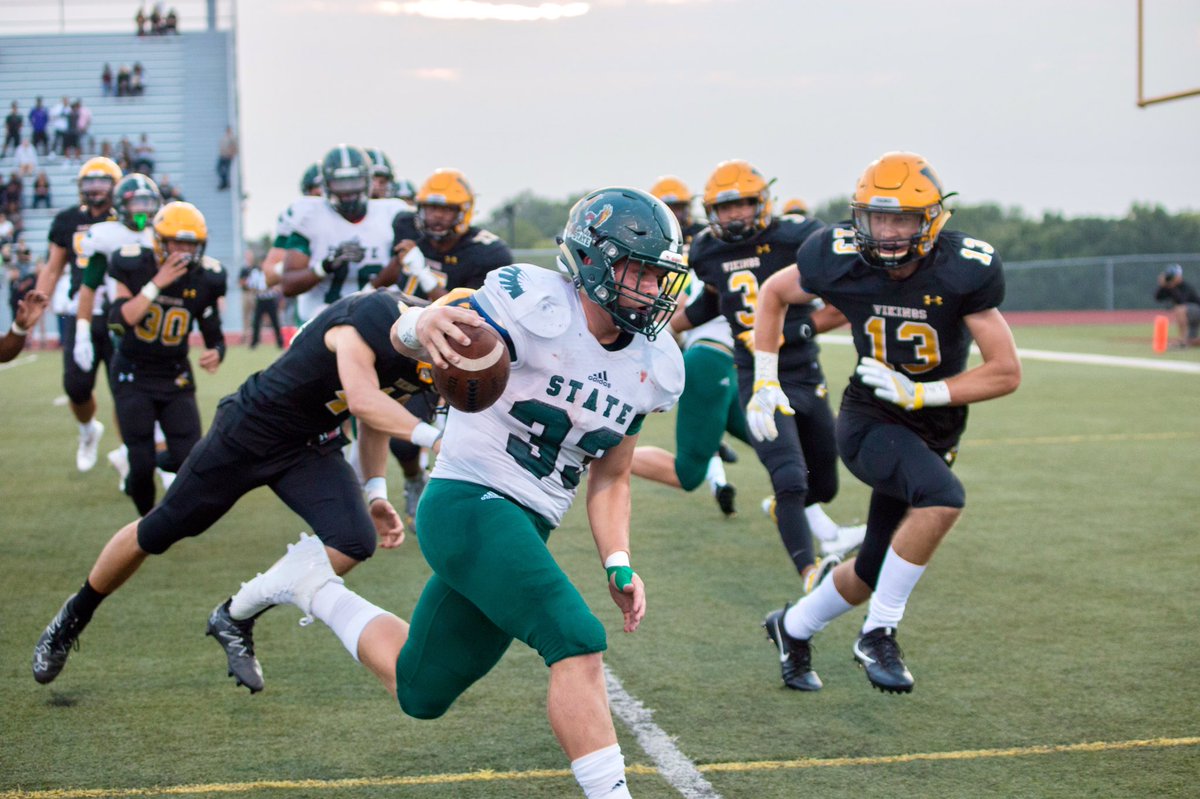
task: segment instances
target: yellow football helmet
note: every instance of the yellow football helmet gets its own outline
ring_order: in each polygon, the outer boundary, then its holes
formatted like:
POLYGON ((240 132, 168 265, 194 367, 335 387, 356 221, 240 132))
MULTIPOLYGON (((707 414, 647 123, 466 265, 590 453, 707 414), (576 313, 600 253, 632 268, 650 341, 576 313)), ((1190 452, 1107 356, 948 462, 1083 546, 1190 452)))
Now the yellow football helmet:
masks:
POLYGON ((416 223, 419 230, 433 240, 439 241, 451 235, 458 236, 465 234, 470 225, 475 199, 474 193, 462 172, 456 169, 441 168, 436 170, 420 187, 416 195, 415 202, 417 206, 416 223), (444 229, 431 227, 425 217, 424 210, 425 206, 436 206, 456 208, 458 213, 450 227, 444 229))
POLYGON ((682 228, 691 224, 691 202, 693 195, 687 186, 677 177, 668 174, 657 179, 648 192, 664 202, 675 214, 682 228))
POLYGON ((770 184, 754 166, 743 160, 729 160, 720 163, 709 178, 705 187, 703 201, 710 228, 717 237, 728 242, 741 241, 750 238, 768 227, 772 220, 769 190, 770 184), (738 221, 725 225, 720 224, 716 210, 716 205, 743 199, 752 199, 756 201, 756 208, 752 223, 748 225, 738 221))
POLYGON ((106 157, 93 157, 82 164, 77 176, 77 183, 81 200, 85 205, 94 210, 108 206, 112 202, 114 186, 124 177, 122 171, 116 162, 106 157))
POLYGON ((782 215, 800 215, 807 216, 809 213, 809 208, 805 200, 798 198, 793 198, 786 201, 782 210, 782 215))
POLYGON ((180 201, 173 201, 165 205, 155 214, 153 225, 156 253, 161 261, 167 254, 167 243, 172 241, 197 243, 197 248, 192 258, 192 264, 198 264, 203 256, 207 240, 207 225, 203 214, 191 203, 180 201))
POLYGON ((908 152, 889 152, 870 164, 860 178, 851 204, 855 233, 855 243, 863 259, 870 265, 885 269, 894 269, 929 254, 950 215, 942 203, 946 197, 940 180, 930 164, 922 156, 908 152), (877 229, 886 219, 884 215, 906 219, 915 232, 906 238, 886 237, 877 229))

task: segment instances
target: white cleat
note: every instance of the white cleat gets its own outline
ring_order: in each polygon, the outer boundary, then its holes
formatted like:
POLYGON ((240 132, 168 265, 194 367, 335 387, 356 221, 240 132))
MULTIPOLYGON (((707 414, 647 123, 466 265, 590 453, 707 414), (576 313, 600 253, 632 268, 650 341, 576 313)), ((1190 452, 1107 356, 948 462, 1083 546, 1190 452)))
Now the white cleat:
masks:
POLYGON ((838 526, 835 537, 831 539, 820 539, 821 552, 826 556, 836 556, 840 559, 844 559, 849 554, 861 546, 866 534, 866 524, 849 526, 838 526))
POLYGON ((124 493, 125 483, 126 479, 129 473, 128 451, 126 445, 122 446, 107 453, 106 458, 112 467, 118 472, 119 477, 118 490, 124 493))
POLYGON ((334 573, 323 543, 316 537, 302 533, 298 543, 288 545, 288 553, 265 572, 246 582, 232 598, 229 608, 231 616, 236 619, 248 619, 274 605, 291 604, 301 609, 305 615, 300 622, 303 627, 312 622, 311 609, 312 598, 321 587, 330 582, 342 584, 343 580, 334 573))
POLYGON ((159 478, 163 488, 164 492, 170 489, 177 476, 177 472, 167 472, 160 468, 156 467, 156 473, 159 478))
POLYGON ((104 431, 104 425, 94 418, 89 424, 87 430, 80 433, 77 454, 77 469, 81 472, 86 472, 92 469, 97 461, 99 444, 104 431))

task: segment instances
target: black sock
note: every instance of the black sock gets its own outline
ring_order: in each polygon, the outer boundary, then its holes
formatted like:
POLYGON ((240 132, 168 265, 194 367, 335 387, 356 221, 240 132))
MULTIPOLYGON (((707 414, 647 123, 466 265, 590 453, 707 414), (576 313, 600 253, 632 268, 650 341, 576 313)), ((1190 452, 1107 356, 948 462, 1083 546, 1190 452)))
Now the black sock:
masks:
POLYGON ((73 614, 86 624, 92 617, 95 610, 107 595, 96 591, 86 579, 84 584, 71 601, 71 609, 73 614))

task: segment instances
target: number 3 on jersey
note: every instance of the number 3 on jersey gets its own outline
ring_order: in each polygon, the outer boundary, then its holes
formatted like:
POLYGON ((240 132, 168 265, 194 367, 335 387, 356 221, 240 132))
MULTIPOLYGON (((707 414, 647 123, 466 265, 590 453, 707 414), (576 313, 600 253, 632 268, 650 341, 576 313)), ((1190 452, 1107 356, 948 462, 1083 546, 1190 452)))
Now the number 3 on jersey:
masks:
POLYGON ((925 373, 936 368, 941 362, 939 341, 936 329, 924 322, 909 320, 889 320, 880 316, 871 316, 863 326, 871 343, 872 355, 875 359, 914 375, 925 373), (889 340, 895 341, 897 350, 903 349, 898 345, 904 344, 912 347, 916 360, 910 363, 895 364, 889 359, 888 346, 889 340), (891 335, 895 338, 889 339, 888 322, 894 323, 891 335))

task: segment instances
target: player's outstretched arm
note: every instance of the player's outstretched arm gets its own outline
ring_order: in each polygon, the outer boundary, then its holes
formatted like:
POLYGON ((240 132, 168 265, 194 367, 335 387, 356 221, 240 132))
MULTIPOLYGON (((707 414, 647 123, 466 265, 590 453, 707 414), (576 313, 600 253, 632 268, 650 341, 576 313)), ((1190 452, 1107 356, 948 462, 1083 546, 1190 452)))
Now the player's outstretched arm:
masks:
POLYGON ((369 512, 379 538, 380 546, 386 549, 400 546, 405 541, 405 533, 402 519, 387 497, 386 477, 389 437, 360 419, 358 425, 359 455, 362 474, 367 478, 364 485, 369 512))
POLYGON ((24 346, 29 332, 37 323, 48 304, 48 297, 43 293, 34 289, 27 293, 18 303, 13 325, 9 331, 0 341, 0 363, 7 362, 16 357, 24 346))
POLYGON ((484 319, 471 309, 455 306, 443 305, 424 307, 406 307, 391 330, 391 339, 393 346, 398 352, 427 360, 439 368, 446 368, 449 362, 458 363, 462 357, 446 342, 448 336, 465 346, 470 344, 470 338, 458 328, 457 323, 475 327, 484 324, 484 319))
POLYGON ((646 612, 646 595, 643 581, 630 565, 630 525, 631 511, 630 484, 633 454, 637 436, 628 436, 618 445, 590 464, 588 472, 586 505, 589 522, 599 555, 605 566, 610 594, 622 612, 625 632, 635 632, 646 612))

